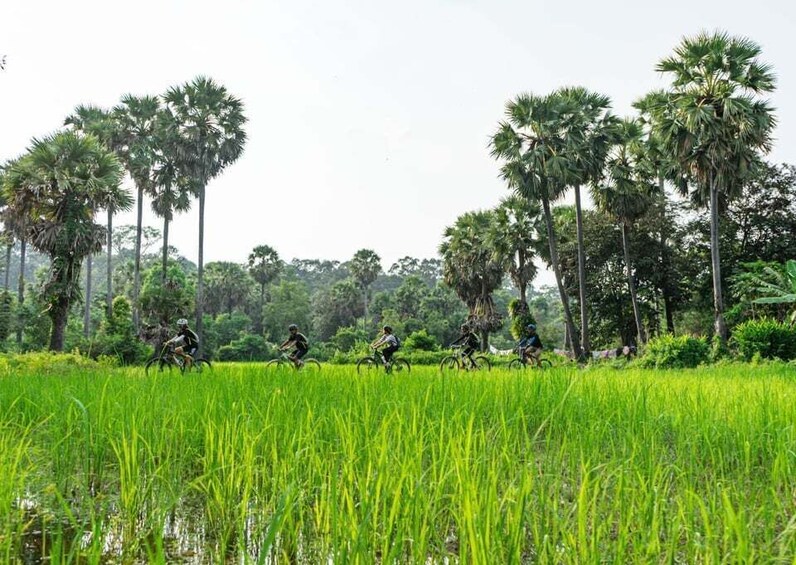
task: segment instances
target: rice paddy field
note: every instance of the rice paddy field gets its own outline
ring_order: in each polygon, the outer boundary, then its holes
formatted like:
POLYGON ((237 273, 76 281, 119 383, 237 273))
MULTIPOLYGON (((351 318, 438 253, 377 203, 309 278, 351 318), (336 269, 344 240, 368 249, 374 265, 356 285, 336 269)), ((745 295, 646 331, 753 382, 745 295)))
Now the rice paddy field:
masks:
POLYGON ((435 367, 415 367, 410 374, 358 376, 353 367, 325 366, 315 375, 286 368, 267 370, 260 364, 229 364, 199 375, 145 375, 142 369, 33 369, 0 371, 0 562, 49 563, 374 563, 795 563, 796 543, 796 368, 784 364, 756 367, 740 365, 680 371, 554 368, 548 371, 466 373, 441 376, 435 367))

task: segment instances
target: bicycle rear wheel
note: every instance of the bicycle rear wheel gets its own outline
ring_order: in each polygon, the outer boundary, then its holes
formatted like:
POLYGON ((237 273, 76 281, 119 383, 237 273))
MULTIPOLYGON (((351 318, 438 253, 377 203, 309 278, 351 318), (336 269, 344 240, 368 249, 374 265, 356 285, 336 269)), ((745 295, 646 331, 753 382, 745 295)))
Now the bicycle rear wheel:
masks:
POLYGON ((381 364, 377 364, 375 360, 371 357, 366 357, 359 360, 356 365, 358 375, 359 374, 368 374, 373 372, 381 364))
POLYGON ((453 355, 450 355, 443 358, 439 366, 440 371, 445 372, 451 372, 458 371, 459 367, 459 363, 457 357, 453 355))
POLYGON ((412 370, 409 362, 403 359, 394 359, 391 363, 391 371, 394 373, 408 373, 412 370))
POLYGON ((482 371, 491 371, 491 363, 487 357, 482 355, 474 357, 475 366, 476 369, 482 371))
POLYGON ((186 373, 201 373, 212 369, 212 365, 208 360, 203 358, 200 358, 193 361, 189 367, 186 366, 183 372, 186 373))
POLYGON ((305 372, 316 372, 320 371, 321 367, 320 363, 317 359, 313 358, 307 358, 302 360, 303 364, 299 369, 305 372))
POLYGON ((528 364, 531 368, 538 369, 548 369, 552 367, 552 364, 550 360, 546 359, 541 359, 540 361, 540 365, 538 365, 534 362, 532 361, 528 364))

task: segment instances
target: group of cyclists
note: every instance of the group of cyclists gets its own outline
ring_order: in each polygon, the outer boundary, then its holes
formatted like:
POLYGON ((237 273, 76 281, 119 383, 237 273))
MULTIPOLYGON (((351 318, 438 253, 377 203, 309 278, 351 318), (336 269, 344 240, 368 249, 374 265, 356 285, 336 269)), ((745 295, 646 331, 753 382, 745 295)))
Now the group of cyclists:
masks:
MULTIPOLYGON (((186 367, 190 368, 199 346, 199 339, 196 333, 190 329, 185 318, 177 320, 178 333, 165 343, 174 347, 174 353, 182 359, 186 367)), ((298 369, 304 364, 302 360, 309 348, 309 342, 306 336, 300 332, 297 324, 288 325, 288 338, 278 346, 280 351, 292 350, 288 357, 298 369)), ((532 362, 541 367, 541 354, 543 347, 541 340, 537 333, 535 324, 528 324, 525 328, 525 332, 517 347, 523 362, 532 362)), ((385 368, 389 370, 393 354, 400 348, 400 342, 390 325, 384 325, 380 334, 370 345, 371 349, 377 350, 381 348, 381 359, 385 368)), ((477 367, 472 355, 479 349, 480 341, 472 326, 465 322, 460 328, 460 334, 450 347, 462 347, 465 358, 469 361, 471 369, 477 367)))

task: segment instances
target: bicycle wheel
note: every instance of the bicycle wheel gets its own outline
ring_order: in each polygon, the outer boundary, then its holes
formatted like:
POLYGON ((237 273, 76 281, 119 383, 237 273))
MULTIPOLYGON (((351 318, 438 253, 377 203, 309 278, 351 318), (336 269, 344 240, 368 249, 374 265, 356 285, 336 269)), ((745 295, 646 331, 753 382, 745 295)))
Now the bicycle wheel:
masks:
POLYGON ((203 358, 198 359, 194 360, 190 367, 186 367, 183 372, 194 373, 201 373, 212 369, 212 365, 208 360, 203 358))
POLYGON ((307 358, 302 360, 303 364, 299 369, 305 372, 316 372, 320 371, 321 367, 320 363, 317 359, 313 358, 307 358))
POLYGON ((534 369, 548 369, 552 367, 552 362, 547 359, 541 359, 540 361, 540 365, 538 365, 534 362, 529 362, 528 366, 534 369))
POLYGON ((391 371, 394 373, 408 373, 412 370, 409 362, 403 359, 394 359, 391 363, 391 371))
POLYGON ((474 357, 474 360, 476 367, 476 369, 482 371, 491 371, 491 363, 487 357, 482 355, 474 357))
POLYGON ((170 373, 173 368, 178 368, 176 364, 166 358, 159 357, 148 360, 145 366, 145 374, 149 375, 151 373, 170 373))
POLYGON ((380 364, 377 364, 375 360, 371 357, 366 357, 359 360, 356 365, 358 375, 359 374, 368 374, 377 369, 380 364))
POLYGON ((267 368, 275 368, 282 365, 285 362, 281 359, 275 359, 268 361, 265 366, 267 368))
POLYGON ((457 357, 453 355, 450 355, 443 358, 439 366, 440 371, 445 372, 451 372, 459 370, 459 363, 457 357))
POLYGON ((526 368, 526 365, 521 359, 518 358, 511 360, 508 366, 509 371, 510 370, 522 370, 526 368))

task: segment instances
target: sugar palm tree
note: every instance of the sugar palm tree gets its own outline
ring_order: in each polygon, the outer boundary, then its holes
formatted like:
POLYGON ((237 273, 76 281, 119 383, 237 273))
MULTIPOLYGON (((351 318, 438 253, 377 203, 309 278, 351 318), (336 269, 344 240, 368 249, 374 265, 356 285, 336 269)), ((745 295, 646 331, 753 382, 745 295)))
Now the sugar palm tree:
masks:
POLYGON ((276 250, 267 245, 255 246, 248 258, 248 271, 252 277, 260 287, 260 292, 257 325, 258 332, 262 330, 263 312, 265 301, 266 286, 277 278, 282 271, 284 264, 280 258, 276 250))
MULTIPOLYGON (((490 143, 492 156, 501 161, 501 174, 511 189, 524 198, 541 203, 544 214, 551 265, 554 273, 562 304, 567 332, 572 336, 577 335, 569 303, 569 298, 563 283, 551 206, 565 191, 567 185, 559 180, 566 177, 569 164, 561 155, 565 149, 561 119, 567 108, 557 96, 539 96, 528 93, 517 96, 506 104, 506 120, 500 124, 490 143)), ((572 339, 573 352, 579 359, 582 355, 582 350, 577 340, 572 339)))
POLYGON ((749 39, 732 37, 722 31, 684 39, 671 56, 660 61, 656 69, 672 78, 671 89, 653 109, 654 125, 683 172, 692 182, 691 199, 708 206, 710 216, 711 238, 711 259, 714 301, 714 333, 724 341, 727 337, 727 328, 724 319, 718 232, 720 205, 736 195, 761 152, 769 151, 775 120, 772 107, 759 96, 774 91, 775 79, 771 67, 759 61, 761 48, 749 39))
POLYGON ((133 276, 133 320, 135 328, 139 328, 140 318, 141 254, 142 241, 143 205, 144 196, 152 194, 156 191, 154 173, 156 162, 156 133, 160 108, 160 98, 152 96, 143 96, 139 97, 128 94, 122 97, 121 103, 113 109, 112 116, 117 126, 118 144, 117 153, 136 187, 136 209, 137 213, 133 276))
POLYGON ((361 249, 356 252, 349 265, 352 275, 363 290, 364 302, 364 323, 367 325, 370 289, 371 284, 375 281, 381 271, 381 259, 373 250, 367 249, 361 249))
POLYGON ((575 197, 576 225, 578 257, 578 276, 581 318, 581 347, 584 354, 588 356, 590 351, 590 340, 588 320, 588 305, 586 293, 586 264, 582 214, 581 187, 599 179, 607 153, 613 141, 616 119, 610 112, 610 98, 587 90, 581 87, 569 87, 557 90, 553 95, 560 98, 564 111, 560 118, 564 149, 561 156, 570 163, 563 168, 560 182, 573 188, 575 197))
POLYGON ((538 233, 542 223, 542 212, 539 204, 516 195, 513 195, 502 200, 494 212, 494 220, 487 235, 487 242, 495 255, 496 260, 504 265, 519 294, 519 308, 524 313, 529 312, 526 296, 527 286, 537 274, 537 269, 533 261, 538 240, 538 233))
POLYGON ((645 157, 642 124, 636 120, 623 120, 618 127, 618 141, 610 151, 606 160, 604 180, 592 184, 592 196, 598 207, 612 217, 619 225, 621 230, 624 260, 639 343, 646 344, 646 336, 639 308, 633 271, 629 248, 629 234, 635 222, 650 210, 656 189, 653 179, 655 171, 645 157))
MULTIPOLYGON (((29 222, 26 215, 28 211, 11 201, 6 200, 4 195, 8 192, 15 190, 25 182, 27 161, 19 162, 15 160, 7 163, 5 167, 5 173, 0 181, 0 197, 4 202, 4 207, 2 211, 2 219, 7 237, 12 244, 15 238, 20 244, 20 253, 17 298, 18 309, 21 317, 21 307, 25 301, 25 273, 27 254, 27 243, 29 239, 29 222)), ((21 348, 23 336, 23 323, 17 323, 16 338, 17 343, 21 348)), ((9 285, 8 281, 11 245, 7 249, 6 275, 6 290, 9 285)))
POLYGON ((242 154, 246 139, 244 127, 246 121, 241 100, 229 94, 226 88, 205 77, 197 77, 192 82, 170 89, 164 96, 166 107, 174 117, 177 127, 175 131, 180 159, 180 166, 192 180, 198 194, 199 206, 199 226, 196 299, 197 309, 196 332, 202 334, 204 216, 207 184, 242 154))
POLYGON ((493 211, 479 211, 467 213, 459 217, 453 225, 445 228, 443 241, 439 248, 443 261, 443 279, 456 293, 468 308, 471 326, 478 330, 482 337, 481 344, 482 350, 487 350, 489 332, 499 329, 503 323, 495 307, 492 295, 500 286, 503 274, 503 265, 497 260, 493 251, 487 242, 487 235, 494 218, 493 211))
POLYGON ((34 140, 30 150, 12 167, 18 170, 18 181, 4 186, 6 197, 17 208, 25 213, 28 223, 33 247, 51 258, 50 277, 44 288, 44 295, 48 305, 47 310, 52 322, 50 349, 59 351, 63 349, 65 329, 70 305, 80 297, 79 276, 82 259, 101 249, 107 230, 94 222, 95 210, 131 198, 121 187, 121 166, 117 158, 93 134, 77 135, 72 132, 61 132, 40 140, 34 140))

